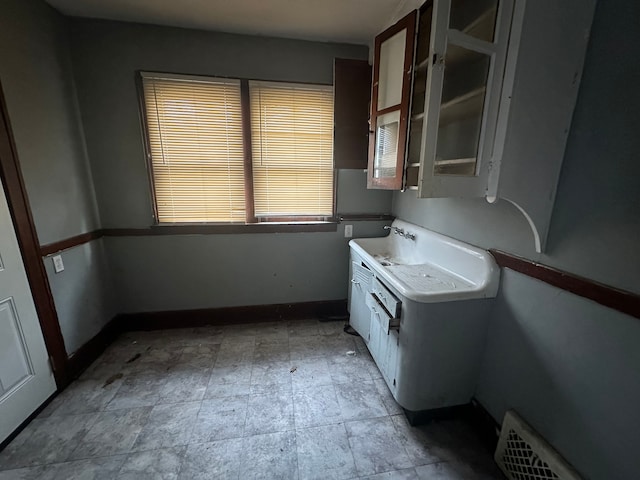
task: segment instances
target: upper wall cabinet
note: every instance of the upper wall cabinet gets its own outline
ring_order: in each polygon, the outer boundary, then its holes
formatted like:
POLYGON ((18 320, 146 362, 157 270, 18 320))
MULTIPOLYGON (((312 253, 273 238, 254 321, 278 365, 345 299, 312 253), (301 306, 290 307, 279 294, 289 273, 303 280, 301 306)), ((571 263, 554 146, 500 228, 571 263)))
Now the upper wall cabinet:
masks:
POLYGON ((416 16, 415 11, 376 37, 375 42, 370 125, 372 132, 369 149, 368 188, 397 189, 402 188, 404 162, 411 88, 416 16))
POLYGON ((420 130, 415 130, 421 141, 419 181, 419 197, 470 196, 482 196, 487 184, 492 146, 496 125, 512 16, 513 0, 439 0, 434 2, 432 16, 428 9, 423 12, 432 18, 429 59, 416 67, 415 83, 426 83, 425 89, 424 116, 420 130), (420 74, 420 69, 427 69, 426 80, 420 74))
MULTIPOLYGON (((399 132, 398 165, 402 164, 403 180, 390 188, 417 190, 419 198, 446 197, 485 197, 490 203, 502 199, 510 201, 525 215, 532 229, 537 251, 543 251, 548 230, 565 147, 578 90, 596 0, 429 0, 420 8, 416 23, 416 42, 411 70, 411 92, 399 111, 410 110, 406 130, 399 132)), ((377 37, 373 72, 384 72, 390 62, 382 59, 377 40, 389 31, 377 37)), ((376 156, 370 149, 370 175, 375 176, 376 156)), ((379 139, 386 131, 375 130, 376 148, 382 143, 379 139)), ((378 122, 384 127, 388 122, 378 122)))

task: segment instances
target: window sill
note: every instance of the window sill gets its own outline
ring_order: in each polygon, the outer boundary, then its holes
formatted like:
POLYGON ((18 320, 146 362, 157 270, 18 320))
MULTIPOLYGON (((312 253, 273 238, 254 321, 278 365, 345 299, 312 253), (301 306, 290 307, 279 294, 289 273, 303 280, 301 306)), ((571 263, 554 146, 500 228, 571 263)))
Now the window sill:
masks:
POLYGON ((159 224, 151 226, 149 234, 154 235, 179 235, 202 234, 243 234, 266 233, 293 233, 316 232, 333 232, 337 231, 337 222, 332 221, 328 222, 269 222, 250 224, 159 224))

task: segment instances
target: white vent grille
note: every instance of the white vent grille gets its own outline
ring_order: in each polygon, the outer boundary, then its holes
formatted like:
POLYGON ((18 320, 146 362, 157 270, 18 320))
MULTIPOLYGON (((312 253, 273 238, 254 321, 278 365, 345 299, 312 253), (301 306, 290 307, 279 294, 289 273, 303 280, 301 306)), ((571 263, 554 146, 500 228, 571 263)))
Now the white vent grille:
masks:
POLYGON ((508 479, 513 480, 580 480, 580 476, 549 444, 522 419, 514 411, 510 410, 505 415, 499 440, 495 455, 495 460, 508 479))

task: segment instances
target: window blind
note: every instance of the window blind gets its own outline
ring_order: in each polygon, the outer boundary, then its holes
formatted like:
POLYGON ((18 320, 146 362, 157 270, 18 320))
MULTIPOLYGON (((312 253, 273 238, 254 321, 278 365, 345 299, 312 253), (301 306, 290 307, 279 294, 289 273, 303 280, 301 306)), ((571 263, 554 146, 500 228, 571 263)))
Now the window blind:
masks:
POLYGON ((192 222, 245 222, 245 209, 240 80, 178 76, 160 76, 144 73, 142 77, 149 147, 157 210, 157 221, 161 223, 192 222))
POLYGON ((333 211, 333 89, 329 86, 251 81, 249 85, 250 93, 254 199, 256 217, 316 216, 331 216, 333 211))

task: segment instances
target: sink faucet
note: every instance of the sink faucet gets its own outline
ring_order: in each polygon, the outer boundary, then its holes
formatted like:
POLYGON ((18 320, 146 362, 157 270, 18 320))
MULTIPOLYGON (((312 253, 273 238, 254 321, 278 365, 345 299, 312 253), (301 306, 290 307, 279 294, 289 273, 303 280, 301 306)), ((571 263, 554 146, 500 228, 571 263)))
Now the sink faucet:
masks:
POLYGON ((393 231, 393 233, 398 234, 402 236, 404 236, 404 230, 400 228, 393 226, 384 226, 384 229, 393 231))
POLYGON ((394 233, 403 237, 410 240, 415 240, 416 236, 417 235, 407 232, 406 232, 401 228, 400 228, 393 226, 384 226, 385 231, 386 230, 390 230, 394 233))

